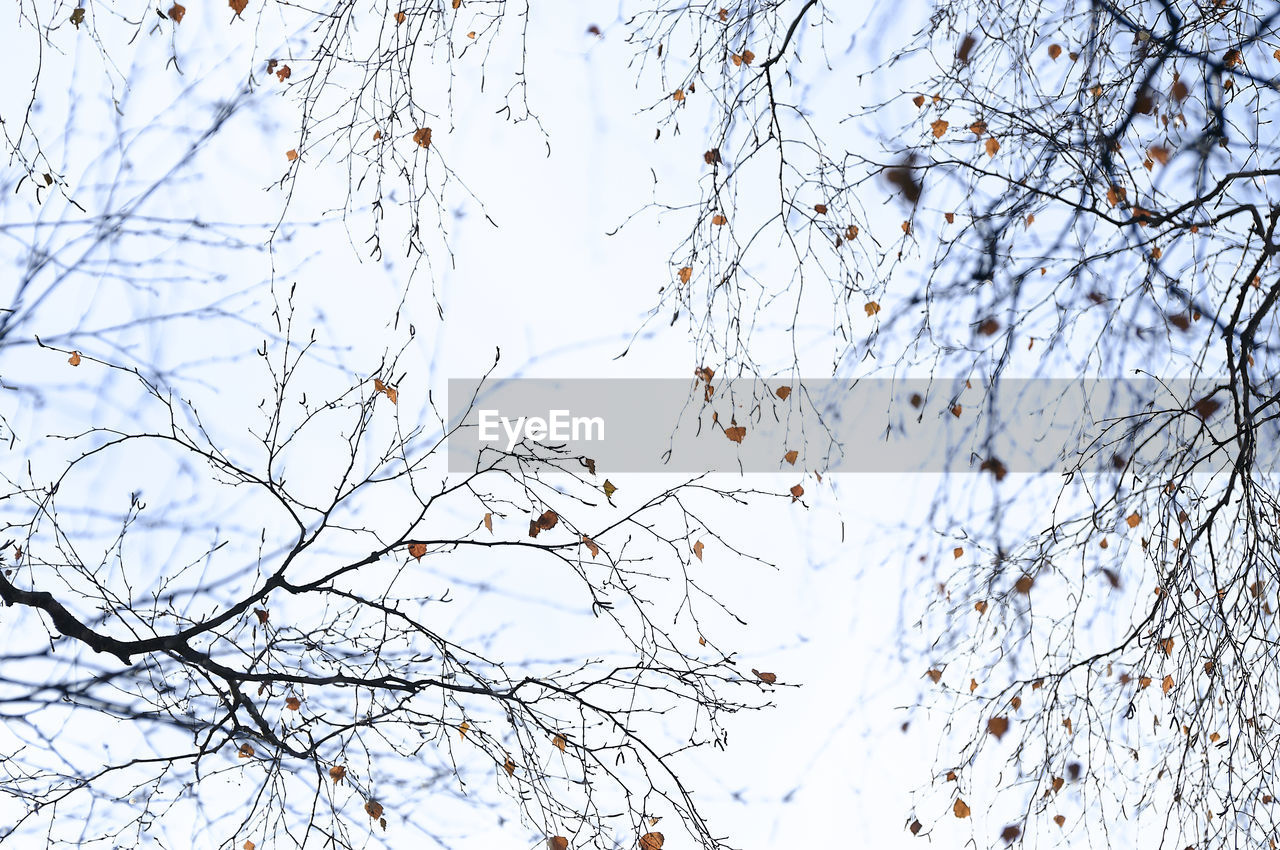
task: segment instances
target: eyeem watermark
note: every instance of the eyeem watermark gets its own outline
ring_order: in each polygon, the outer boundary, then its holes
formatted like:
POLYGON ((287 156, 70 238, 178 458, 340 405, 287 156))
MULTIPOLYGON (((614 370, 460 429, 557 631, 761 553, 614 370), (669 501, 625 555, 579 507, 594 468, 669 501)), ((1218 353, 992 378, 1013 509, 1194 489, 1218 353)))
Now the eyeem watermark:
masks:
POLYGON ((524 440, 539 442, 547 441, 561 443, 585 441, 603 441, 605 437, 605 420, 601 417, 573 416, 568 409, 550 410, 546 418, 535 416, 510 418, 503 416, 496 409, 481 409, 478 416, 479 440, 486 443, 498 442, 506 437, 506 451, 510 452, 524 440))

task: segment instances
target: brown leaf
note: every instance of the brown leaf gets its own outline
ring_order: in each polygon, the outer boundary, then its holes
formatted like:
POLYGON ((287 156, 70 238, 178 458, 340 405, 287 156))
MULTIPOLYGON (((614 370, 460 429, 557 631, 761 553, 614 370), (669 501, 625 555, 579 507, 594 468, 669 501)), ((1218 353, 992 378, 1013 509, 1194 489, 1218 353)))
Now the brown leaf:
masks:
POLYGON ((1126 518, 1127 525, 1131 528, 1135 528, 1141 523, 1141 517, 1139 513, 1135 512, 1130 515, 1126 518))
POLYGON ((955 547, 953 550, 953 557, 958 559, 963 556, 965 550, 961 547, 955 547))
POLYGON ((176 3, 168 10, 168 17, 177 24, 180 24, 185 15, 186 9, 183 5, 176 3))
POLYGON ((229 0, 229 5, 233 10, 236 16, 239 17, 247 7, 247 0, 229 0))
POLYGON ((700 561, 703 560, 704 543, 702 541, 698 541, 693 545, 692 550, 695 555, 700 561))
POLYGON ((922 823, 918 820, 913 820, 909 826, 909 830, 912 835, 918 835, 922 828, 922 823))
POLYGON ((298 158, 298 153, 296 149, 291 149, 286 152, 286 157, 288 161, 296 161, 298 158))
POLYGON ((275 73, 279 82, 283 82, 291 77, 291 69, 289 65, 283 65, 277 69, 275 73))
POLYGON ((72 355, 68 359, 68 363, 74 367, 80 366, 81 360, 81 354, 77 351, 73 351, 72 355))
POLYGON ((397 25, 401 24, 405 22, 407 18, 405 12, 401 11, 397 11, 394 15, 394 20, 397 25))
POLYGON ((1000 324, 998 320, 993 317, 989 317, 981 322, 977 327, 978 333, 987 336, 991 336, 997 333, 1000 328, 1000 324))
POLYGON ((766 672, 762 672, 752 668, 751 672, 760 680, 768 684, 775 684, 777 678, 774 673, 766 672))
POLYGON ((993 158, 1000 148, 1000 142, 993 136, 987 139, 985 143, 985 149, 989 156, 993 158))
POLYGON ((410 555, 416 560, 420 561, 427 551, 427 547, 425 543, 414 543, 409 545, 408 550, 410 555))
POLYGON ((933 134, 935 138, 940 138, 945 134, 949 127, 949 123, 940 118, 932 122, 930 125, 933 134))
POLYGON ((464 721, 459 725, 458 729, 460 737, 460 740, 465 739, 466 734, 470 727, 469 721, 464 721))
POLYGON ((251 840, 246 840, 242 845, 242 850, 256 850, 256 844, 251 840))
POLYGON ((780 399, 785 401, 789 396, 791 392, 791 386, 780 386, 775 391, 775 395, 780 399))
POLYGON ((548 839, 547 844, 548 850, 567 850, 568 846, 568 839, 562 836, 553 836, 548 839))
POLYGON ((923 94, 914 96, 912 99, 913 104, 918 108, 922 107, 926 99, 923 94))
POLYGON ((720 152, 718 148, 712 148, 704 153, 704 162, 709 165, 720 163, 722 161, 720 152))
POLYGON ((676 102, 682 101, 686 98, 683 89, 678 89, 673 92, 672 97, 676 102))
POLYGON ((593 560, 599 553, 599 548, 597 544, 584 534, 581 539, 591 553, 593 560))
POLYGON ((665 841, 663 834, 659 832, 650 832, 641 836, 639 843, 640 850, 661 850, 665 841))
POLYGON ((566 751, 567 741, 564 736, 558 734, 553 737, 553 745, 563 753, 566 751))
POLYGON ((254 748, 246 742, 238 748, 238 758, 249 758, 254 756, 255 752, 254 748))
POLYGON ((971 124, 970 127, 971 132, 980 137, 986 133, 988 128, 987 123, 983 120, 979 120, 971 124))
POLYGON ((1056 60, 1062 54, 1062 48, 1058 43, 1049 44, 1048 53, 1051 59, 1056 60))
POLYGON ((418 128, 414 133, 412 138, 414 142, 424 149, 430 147, 432 136, 432 129, 423 127, 425 128, 418 128))
POLYGON ((693 269, 687 266, 679 269, 678 274, 679 280, 683 283, 689 283, 691 279, 693 269))
POLYGON ((260 625, 264 625, 268 622, 269 616, 269 610, 254 608, 254 613, 260 625))
POLYGON ((814 205, 814 211, 818 214, 826 214, 828 211, 828 207, 824 204, 820 203, 814 205))
POLYGON ((1030 575, 1023 574, 1015 583, 1015 588, 1019 593, 1028 594, 1033 586, 1034 580, 1030 575))
POLYGON ((784 459, 791 465, 795 465, 798 458, 798 450, 790 450, 784 455, 784 459))
POLYGON ((485 526, 488 531, 493 532, 493 528, 492 513, 487 511, 484 516, 483 522, 485 526))
POLYGON ((1167 165, 1171 155, 1171 151, 1166 147, 1159 145, 1152 145, 1148 150, 1149 156, 1162 165, 1167 165))
POLYGON ((968 64, 972 50, 976 44, 976 38, 971 34, 966 34, 961 42, 957 52, 957 60, 962 64, 968 64))
POLYGON ((508 755, 504 762, 503 768, 509 776, 513 776, 516 768, 515 764, 508 755))
POLYGON ((746 430, 744 426, 731 426, 724 430, 725 436, 733 442, 741 444, 746 434, 746 430))
POLYGON ((847 241, 851 241, 857 237, 860 231, 856 225, 849 225, 846 229, 844 235, 847 241))
POLYGON ((723 226, 727 224, 727 218, 722 214, 716 214, 711 218, 711 223, 716 226, 723 226))
POLYGON ((1015 842, 1021 833, 1021 831, 1019 827, 1015 825, 1007 825, 1002 831, 1000 837, 1007 843, 1015 842))
POLYGON ((346 773, 345 767, 340 765, 334 765, 329 769, 328 774, 331 780, 336 784, 341 783, 345 777, 346 773))
POLYGON ((382 818, 384 808, 378 801, 371 799, 365 803, 364 808, 371 818, 376 819, 382 818))
POLYGON ((1166 656, 1171 656, 1175 643, 1174 638, 1170 637, 1162 640, 1160 645, 1162 650, 1166 656))
POLYGON ((1004 717, 993 717, 988 721, 987 728, 988 732, 999 740, 1002 739, 1004 734, 1008 731, 1009 725, 1008 719, 1004 717))
POLYGON ((974 604, 975 610, 980 614, 985 614, 988 609, 988 601, 982 600, 974 604))
POLYGON ((944 217, 947 223, 950 224, 954 223, 955 217, 954 213, 950 212, 944 213, 944 217))
POLYGON ((285 703, 288 710, 295 711, 299 711, 301 706, 301 702, 299 698, 291 696, 286 699, 285 703))
POLYGON ((1162 690, 1166 695, 1174 686, 1174 678, 1170 675, 1166 675, 1161 684, 1162 690))
POLYGON ((748 49, 741 54, 743 63, 749 65, 755 59, 755 55, 752 51, 748 49))
POLYGON ((1065 816, 1059 814, 1054 816, 1053 821, 1054 819, 1055 824, 1061 827, 1065 824, 1065 816))
POLYGON ((942 675, 942 671, 937 669, 931 669, 927 671, 927 675, 933 683, 937 684, 940 680, 942 675))
POLYGON ((799 484, 791 486, 790 491, 793 502, 797 501, 804 495, 804 488, 799 484))
POLYGON ((953 812, 956 818, 961 819, 967 818, 970 814, 970 808, 963 799, 957 798, 953 806, 953 812))

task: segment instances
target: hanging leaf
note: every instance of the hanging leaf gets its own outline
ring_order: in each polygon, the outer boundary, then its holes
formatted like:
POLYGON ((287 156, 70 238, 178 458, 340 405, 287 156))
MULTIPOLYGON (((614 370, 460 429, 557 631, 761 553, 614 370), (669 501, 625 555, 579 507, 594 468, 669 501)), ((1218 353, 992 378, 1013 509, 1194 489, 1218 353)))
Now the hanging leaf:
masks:
POLYGON ((566 738, 562 735, 556 734, 553 739, 553 745, 563 753, 566 751, 567 743, 566 738))
POLYGON ((514 775, 516 766, 509 756, 504 760, 503 768, 509 777, 514 775))
POLYGON ((493 532, 493 528, 492 513, 487 511, 484 516, 483 522, 487 530, 491 533, 493 532))
POLYGON ((168 17, 176 23, 174 24, 180 24, 185 15, 186 9, 182 4, 174 3, 168 11, 168 17))
POLYGON ((704 543, 701 541, 696 541, 692 548, 693 552, 700 562, 703 560, 704 543))
POLYGON ((937 119, 930 124, 934 138, 941 138, 946 132, 949 127, 949 123, 942 119, 937 119))
POLYGON ((1048 52, 1050 58, 1056 61, 1062 53, 1062 47, 1058 44, 1054 43, 1049 45, 1048 52))
POLYGON ((414 133, 412 137, 413 141, 421 147, 425 149, 430 146, 432 137, 432 129, 423 127, 425 128, 418 128, 414 133))
POLYGON ((463 721, 458 728, 460 739, 465 739, 468 729, 469 731, 470 726, 469 722, 463 721))
POLYGON ((953 806, 953 812, 956 818, 961 819, 967 818, 970 814, 970 808, 963 799, 957 798, 953 806))
POLYGON ((793 503, 801 498, 804 493, 804 489, 799 483, 790 488, 793 503))
POLYGON ((286 698, 285 704, 287 709, 293 711, 299 711, 301 706, 301 702, 299 698, 291 696, 291 697, 286 698))
POLYGON ((568 839, 562 836, 556 836, 549 838, 547 844, 548 850, 567 850, 568 846, 568 839))
POLYGON ((798 450, 789 450, 784 456, 784 460, 790 464, 794 466, 798 458, 798 450))
POLYGON ((364 808, 371 818, 376 820, 382 818, 384 810, 382 805, 375 800, 371 799, 365 803, 364 808))
POLYGON ((229 6, 233 9, 235 16, 240 17, 243 12, 247 7, 247 0, 229 0, 229 6))
POLYGON ((1009 722, 1007 718, 1003 717, 993 717, 988 721, 987 728, 988 732, 998 740, 1002 739, 1004 735, 1009 730, 1009 722))
POLYGON ((77 351, 73 351, 72 355, 68 358, 68 362, 71 366, 76 367, 80 365, 81 361, 81 354, 77 351))
POLYGON ((346 767, 339 765, 334 765, 328 771, 328 775, 334 784, 340 784, 346 776, 346 767))
POLYGON ((639 843, 640 850, 661 850, 665 841, 663 834, 659 832, 650 832, 641 836, 639 843))
POLYGON ((408 548, 409 554, 416 560, 420 561, 423 556, 427 553, 427 547, 425 543, 411 543, 408 548))

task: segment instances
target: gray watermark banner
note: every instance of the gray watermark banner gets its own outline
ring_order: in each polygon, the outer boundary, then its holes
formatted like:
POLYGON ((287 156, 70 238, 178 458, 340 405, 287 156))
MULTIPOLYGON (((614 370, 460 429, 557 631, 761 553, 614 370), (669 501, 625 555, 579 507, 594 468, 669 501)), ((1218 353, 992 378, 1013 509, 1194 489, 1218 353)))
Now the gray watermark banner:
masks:
POLYGON ((1201 473, 1218 472, 1249 458, 1257 471, 1280 471, 1280 426, 1276 425, 1277 404, 1270 396, 1250 395, 1251 426, 1241 435, 1236 416, 1242 409, 1224 381, 1002 379, 994 384, 931 379, 722 380, 701 370, 695 379, 449 380, 447 462, 453 472, 469 472, 507 455, 573 459, 614 472, 776 472, 791 469, 826 472, 986 472, 1000 478, 1011 472, 1119 471, 1135 465, 1201 473))

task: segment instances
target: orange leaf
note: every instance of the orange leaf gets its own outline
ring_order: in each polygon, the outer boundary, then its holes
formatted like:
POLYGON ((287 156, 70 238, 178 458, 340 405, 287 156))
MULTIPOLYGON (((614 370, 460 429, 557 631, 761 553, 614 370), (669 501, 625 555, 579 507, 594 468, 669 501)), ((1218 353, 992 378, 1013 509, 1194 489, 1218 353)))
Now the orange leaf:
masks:
POLYGON ((661 850, 665 841, 663 834, 659 832, 652 832, 642 835, 639 841, 639 847, 643 850, 661 850))
POLYGON ((559 749, 563 753, 566 751, 567 741, 564 736, 558 734, 553 737, 553 745, 559 749))
POLYGON ((975 609, 981 614, 985 614, 988 609, 988 601, 982 600, 974 604, 975 609))
POLYGON ((967 818, 970 814, 970 808, 963 800, 958 797, 953 806, 953 812, 956 818, 962 819, 967 818))
POLYGON ((716 226, 723 226, 727 224, 727 218, 722 214, 715 214, 711 220, 711 223, 716 226))
POLYGON ((251 758, 255 753, 254 749, 250 744, 244 743, 238 749, 238 758, 251 758))
POLYGON ((466 734, 470 727, 469 721, 463 721, 458 727, 460 739, 465 739, 466 734))
POLYGON ((685 94, 683 89, 677 89, 672 96, 675 101, 683 101, 685 98, 685 94))
POLYGON ((401 11, 397 11, 394 16, 395 24, 401 24, 405 22, 406 18, 405 12, 401 11))
POLYGON ((774 684, 777 678, 774 673, 766 672, 762 672, 752 668, 751 672, 760 680, 768 684, 774 684))
POLYGON ((704 543, 702 541, 698 541, 693 545, 692 550, 695 555, 700 561, 703 560, 704 543))
POLYGON ((1000 147, 999 141, 993 136, 987 139, 985 143, 985 149, 989 156, 992 157, 997 153, 1000 147))
POLYGON ((487 530, 489 530, 492 534, 493 528, 492 513, 486 512, 483 522, 487 530))
POLYGON ((247 8, 247 0, 229 0, 229 5, 233 10, 237 17, 241 16, 242 12, 247 8))
POLYGON ((547 844, 548 850, 567 850, 568 846, 568 839, 562 836, 556 836, 549 838, 547 844))
POLYGON ((1048 53, 1051 59, 1056 60, 1062 54, 1062 47, 1055 43, 1048 46, 1048 53))
POLYGON ((599 554, 599 548, 597 544, 584 534, 581 539, 591 553, 593 559, 599 554))
POLYGON ((798 458, 798 452, 795 450, 789 450, 784 456, 784 460, 786 460, 789 464, 794 465, 798 458))
POLYGON ((916 95, 912 100, 913 104, 918 108, 922 107, 925 101, 925 95, 916 95))
POLYGON ((1171 656, 1175 643, 1174 639, 1171 637, 1161 641, 1161 648, 1166 656, 1171 656))
POLYGON ((81 362, 81 354, 77 351, 73 351, 73 353, 68 359, 68 363, 74 367, 79 366, 81 362))
POLYGON ((456 10, 460 8, 462 4, 462 0, 452 0, 452 8, 456 10))
POLYGON ((1130 528, 1135 528, 1141 523, 1141 516, 1136 512, 1126 518, 1127 523, 1130 528))
POLYGON ((246 840, 242 846, 242 850, 256 850, 256 846, 254 842, 250 840, 246 840))
POLYGON ((878 314, 881 308, 877 301, 869 301, 864 306, 864 310, 867 316, 871 317, 878 314))
POLYGON ((1162 690, 1166 695, 1174 686, 1174 680, 1171 675, 1166 675, 1162 681, 1162 690))
POLYGON ((291 69, 289 65, 284 65, 275 71, 278 80, 282 82, 291 77, 291 69))
POLYGON ((176 3, 168 10, 168 17, 179 25, 185 15, 186 9, 183 5, 176 3))
POLYGON ((793 502, 798 500, 804 495, 804 488, 799 484, 791 486, 790 491, 793 502))
POLYGON ((681 268, 678 273, 678 277, 682 283, 689 283, 692 275, 692 268, 687 266, 681 268))
POLYGON ((741 56, 744 64, 749 64, 755 59, 755 55, 752 51, 748 49, 743 52, 741 56))
POLYGON ((846 228, 845 235, 846 240, 851 241, 857 237, 859 233, 859 228, 855 225, 850 225, 846 228))
POLYGON ((286 700, 286 709, 293 711, 299 711, 300 709, 301 703, 299 698, 290 696, 286 700))
POLYGON ((427 546, 423 543, 411 543, 408 548, 409 554, 416 560, 420 561, 427 551, 427 546))
POLYGON ((931 128, 935 138, 941 138, 946 132, 949 127, 949 123, 942 119, 937 119, 930 124, 931 128))
POLYGON ((509 756, 504 760, 503 768, 509 776, 513 776, 516 768, 515 764, 509 756))
POLYGON ((725 436, 733 442, 741 444, 746 434, 746 430, 744 426, 732 426, 725 429, 725 436))
POLYGON ((346 771, 345 766, 335 765, 329 769, 328 774, 332 781, 336 784, 341 783, 345 777, 346 771))
POLYGON ((961 547, 955 547, 953 550, 953 558, 959 559, 964 553, 964 549, 961 547))
POLYGON ((949 212, 944 214, 944 218, 948 224, 954 223, 955 217, 954 213, 949 212))
POLYGON ((286 159, 292 162, 298 160, 298 153, 296 149, 291 149, 286 152, 286 159))
POLYGON ((791 392, 791 386, 779 386, 775 391, 775 395, 780 399, 785 401, 789 396, 791 392))

